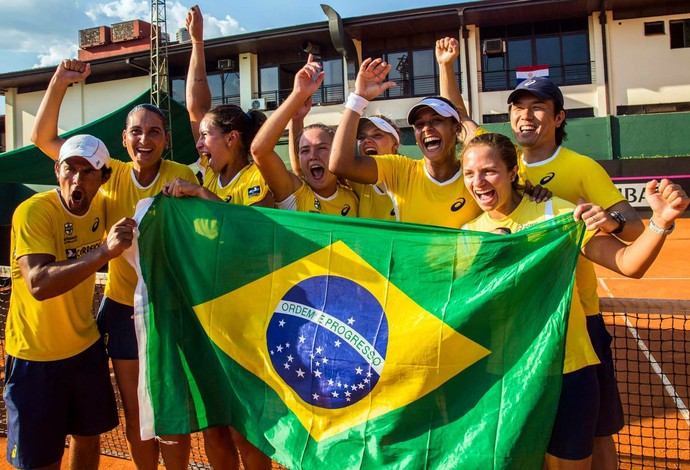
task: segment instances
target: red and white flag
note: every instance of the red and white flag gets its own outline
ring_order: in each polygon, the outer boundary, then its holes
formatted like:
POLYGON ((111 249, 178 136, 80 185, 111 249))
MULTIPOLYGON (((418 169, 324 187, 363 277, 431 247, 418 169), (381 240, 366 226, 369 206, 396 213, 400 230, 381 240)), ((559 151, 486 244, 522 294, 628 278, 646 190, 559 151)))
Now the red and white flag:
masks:
POLYGON ((531 66, 516 67, 516 83, 518 84, 525 80, 533 78, 538 76, 548 78, 549 76, 549 70, 548 65, 537 65, 531 66))

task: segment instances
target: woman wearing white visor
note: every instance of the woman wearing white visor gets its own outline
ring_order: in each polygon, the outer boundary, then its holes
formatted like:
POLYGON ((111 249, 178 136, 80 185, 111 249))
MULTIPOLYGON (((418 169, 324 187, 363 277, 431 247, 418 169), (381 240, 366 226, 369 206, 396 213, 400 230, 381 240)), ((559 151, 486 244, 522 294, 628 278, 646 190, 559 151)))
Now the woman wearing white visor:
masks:
POLYGON ((370 101, 380 95, 395 84, 384 79, 392 67, 380 59, 369 58, 362 63, 355 83, 355 92, 348 97, 345 110, 335 136, 329 167, 333 173, 350 181, 365 184, 374 184, 380 189, 384 189, 393 199, 396 211, 396 217, 399 221, 458 228, 480 214, 480 210, 464 186, 456 151, 458 136, 462 129, 458 112, 451 102, 441 97, 427 97, 411 108, 408 114, 408 123, 413 126, 416 141, 424 156, 423 160, 413 160, 396 154, 382 155, 355 154, 355 139, 361 115, 370 101))
MULTIPOLYGON (((360 118, 357 131, 358 153, 362 155, 382 155, 397 154, 400 143, 400 138, 398 129, 388 118, 381 115, 375 115, 360 118)), ((393 201, 384 189, 372 184, 366 184, 350 181, 350 185, 359 198, 359 217, 396 221, 396 213, 393 201)))

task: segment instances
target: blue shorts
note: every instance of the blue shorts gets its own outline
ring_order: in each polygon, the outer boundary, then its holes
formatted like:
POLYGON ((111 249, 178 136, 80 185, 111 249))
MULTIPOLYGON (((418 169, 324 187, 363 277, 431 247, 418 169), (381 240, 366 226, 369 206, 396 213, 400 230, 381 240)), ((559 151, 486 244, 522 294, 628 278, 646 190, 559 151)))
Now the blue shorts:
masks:
POLYGON ((59 461, 64 453, 65 442, 67 435, 88 436, 98 435, 117 427, 119 420, 107 358, 100 338, 96 343, 77 355, 66 359, 55 361, 29 361, 8 356, 6 361, 4 398, 7 411, 7 460, 15 467, 28 469, 46 466, 59 461))
POLYGON ((595 366, 600 390, 600 407, 595 436, 610 436, 619 432, 624 427, 624 415, 616 380, 614 363, 611 348, 612 338, 607 329, 601 314, 587 316, 587 326, 591 342, 600 361, 599 365, 595 366))
POLYGON ((97 317, 97 325, 104 339, 108 356, 113 359, 120 360, 138 360, 138 347, 135 326, 133 318, 134 310, 132 306, 125 305, 117 302, 104 296, 97 317))
POLYGON ((599 391, 595 366, 588 366, 573 372, 564 374, 561 393, 556 418, 547 450, 549 454, 562 459, 573 460, 579 460, 589 457, 593 450, 594 435, 599 409, 599 391))

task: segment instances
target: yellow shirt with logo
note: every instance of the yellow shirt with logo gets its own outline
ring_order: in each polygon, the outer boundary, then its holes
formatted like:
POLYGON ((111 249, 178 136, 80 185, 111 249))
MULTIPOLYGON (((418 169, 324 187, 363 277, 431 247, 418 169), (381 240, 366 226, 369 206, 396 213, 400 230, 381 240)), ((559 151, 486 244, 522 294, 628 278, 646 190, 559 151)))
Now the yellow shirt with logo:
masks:
POLYGON ((11 245, 11 266, 12 288, 9 308, 6 321, 5 344, 6 352, 13 357, 34 361, 54 361, 72 357, 82 352, 96 342, 100 336, 92 314, 95 279, 95 273, 69 291, 55 297, 41 301, 36 300, 31 294, 17 262, 22 256, 41 254, 54 256, 56 262, 78 258, 99 247, 103 239, 105 224, 105 199, 97 192, 86 215, 78 216, 70 213, 64 206, 56 190, 35 194, 18 206, 12 218, 11 245))
POLYGON ((204 187, 218 196, 226 202, 248 206, 262 201, 270 191, 257 167, 252 162, 237 173, 233 179, 226 185, 222 186, 220 180, 220 175, 207 168, 204 175, 204 187))
POLYGON ((376 185, 363 184, 347 181, 359 199, 358 216, 362 218, 367 218, 381 220, 395 221, 396 219, 394 206, 390 196, 384 192, 379 190, 376 185))
POLYGON ((341 185, 338 185, 335 193, 329 198, 325 198, 318 195, 302 180, 302 184, 296 191, 281 202, 276 202, 277 208, 302 212, 306 212, 354 217, 358 217, 358 199, 354 192, 350 189, 341 185))
POLYGON ((459 228, 482 213, 473 198, 466 188, 460 171, 448 181, 438 182, 429 175, 422 160, 415 160, 399 155, 373 156, 376 160, 378 171, 378 180, 376 185, 385 190, 390 195, 394 205, 396 216, 399 221, 454 228, 459 228))
MULTIPOLYGON (((577 205, 579 197, 606 209, 626 199, 615 186, 602 166, 594 160, 563 147, 559 147, 551 158, 535 163, 525 163, 522 152, 518 152, 519 160, 519 172, 522 180, 528 179, 534 184, 540 184, 548 188, 556 196, 577 205)), ((586 315, 595 315, 599 313, 599 300, 597 292, 597 280, 593 263, 585 258, 580 257, 576 278, 576 284, 586 315)))
MULTIPOLYGON (((163 184, 171 181, 178 177, 193 182, 198 183, 197 178, 188 166, 168 160, 162 160, 158 174, 153 182, 146 187, 141 186, 134 177, 132 161, 127 163, 111 158, 112 176, 108 181, 101 186, 101 190, 106 197, 107 217, 107 230, 124 217, 132 217, 139 200, 157 195, 161 191, 163 184)), ((125 257, 121 256, 110 261, 108 279, 105 290, 105 295, 118 303, 133 306, 135 289, 137 281, 136 273, 125 257)))
MULTIPOLYGON (((530 201, 528 196, 524 196, 517 208, 509 216, 499 219, 492 219, 486 212, 464 226, 463 229, 487 232, 503 227, 510 229, 514 233, 559 215, 572 212, 575 206, 567 201, 557 198, 553 198, 545 203, 537 203, 530 201)), ((566 351, 564 365, 564 373, 576 371, 586 366, 598 364, 599 360, 592 346, 587 329, 585 314, 578 293, 577 289, 573 289, 571 307, 566 338, 566 351)), ((584 236, 583 245, 590 241, 595 232, 587 231, 584 236)), ((579 263, 576 272, 580 268, 579 263)), ((553 269, 559 269, 555 265, 553 269)))

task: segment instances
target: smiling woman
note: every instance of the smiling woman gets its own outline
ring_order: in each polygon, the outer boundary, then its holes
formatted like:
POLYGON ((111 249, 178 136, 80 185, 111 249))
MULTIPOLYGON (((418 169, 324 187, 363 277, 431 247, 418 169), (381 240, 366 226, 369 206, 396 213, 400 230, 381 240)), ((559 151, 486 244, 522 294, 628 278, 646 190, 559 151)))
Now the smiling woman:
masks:
POLYGON ((299 163, 303 176, 303 180, 286 168, 282 160, 274 149, 284 129, 316 91, 324 80, 325 72, 320 71, 320 66, 310 53, 307 64, 296 74, 292 93, 269 118, 259 131, 251 146, 252 155, 256 164, 274 195, 277 207, 284 209, 353 217, 358 216, 358 199, 351 189, 339 184, 337 178, 328 168, 333 142, 333 129, 321 124, 307 126, 297 140, 299 163))
POLYGON ((388 193, 393 200, 397 220, 402 221, 458 228, 477 215, 479 211, 473 199, 469 196, 460 176, 460 164, 456 155, 458 135, 462 128, 458 111, 450 101, 440 97, 427 97, 411 108, 407 118, 409 124, 413 126, 417 145, 422 151, 424 158, 420 160, 413 160, 400 155, 370 155, 365 153, 355 154, 355 146, 358 126, 361 115, 370 101, 394 86, 394 82, 386 82, 385 78, 391 69, 391 65, 381 60, 368 58, 362 63, 355 84, 355 92, 348 98, 345 111, 337 130, 329 167, 335 174, 357 183, 375 185, 383 192, 388 193))
MULTIPOLYGON (((524 196, 517 182, 518 160, 515 148, 508 137, 499 134, 485 133, 477 136, 468 143, 462 153, 463 173, 466 185, 484 213, 464 226, 463 229, 501 233, 514 233, 541 222, 560 215, 572 213, 576 220, 583 220, 588 228, 581 249, 583 257, 628 277, 641 277, 651 265, 674 226, 674 222, 688 206, 690 199, 680 187, 665 179, 658 182, 654 180, 647 183, 647 199, 654 212, 648 227, 640 237, 628 246, 612 235, 596 230, 598 221, 606 215, 601 207, 583 201, 577 206, 558 198, 539 204, 524 196)), ((587 320, 578 294, 579 290, 574 288, 568 327, 561 399, 546 458, 547 468, 580 468, 589 467, 593 450, 599 405, 598 380, 595 367, 599 362, 587 332, 587 320)), ((584 268, 582 264, 578 264, 577 272, 584 268)))

